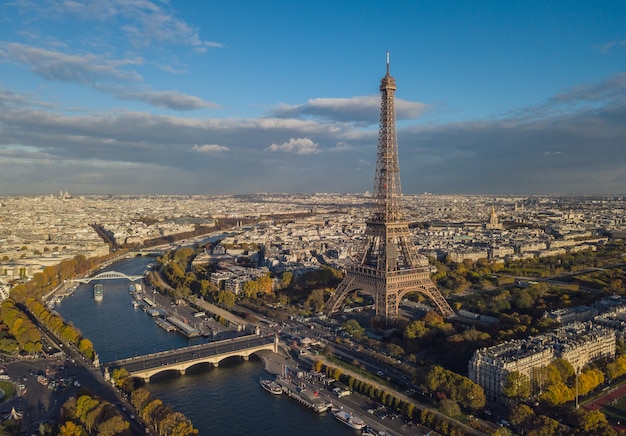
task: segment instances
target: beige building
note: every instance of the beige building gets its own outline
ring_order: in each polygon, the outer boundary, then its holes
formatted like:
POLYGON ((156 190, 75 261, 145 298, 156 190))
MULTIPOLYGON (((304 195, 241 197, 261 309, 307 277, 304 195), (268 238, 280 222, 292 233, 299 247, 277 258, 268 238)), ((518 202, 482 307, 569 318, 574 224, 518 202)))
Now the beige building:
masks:
POLYGON ((611 358, 615 356, 616 346, 616 337, 614 331, 588 323, 575 323, 560 328, 553 332, 523 340, 508 341, 502 344, 477 350, 468 365, 469 378, 483 388, 487 400, 502 403, 506 403, 506 398, 503 393, 503 387, 509 373, 517 371, 531 378, 532 369, 548 365, 554 359, 561 358, 571 363, 576 371, 580 371, 588 363, 604 357, 611 358))
POLYGON ((499 222, 497 214, 495 210, 495 206, 492 206, 492 209, 491 209, 489 222, 485 226, 486 229, 491 230, 502 230, 503 228, 502 224, 499 222))

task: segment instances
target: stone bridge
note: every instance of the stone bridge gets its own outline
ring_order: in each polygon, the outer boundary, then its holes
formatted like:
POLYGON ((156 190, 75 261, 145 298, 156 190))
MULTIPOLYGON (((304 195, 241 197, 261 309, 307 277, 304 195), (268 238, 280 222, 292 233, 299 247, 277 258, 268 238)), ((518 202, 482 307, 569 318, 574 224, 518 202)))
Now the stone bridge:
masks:
POLYGON ((222 360, 235 356, 248 360, 249 356, 261 350, 269 350, 278 353, 278 337, 251 335, 232 339, 191 346, 174 350, 161 352, 115 361, 105 365, 107 371, 117 368, 123 368, 127 370, 130 376, 141 378, 148 383, 152 376, 165 371, 174 370, 184 375, 188 368, 200 364, 210 364, 217 367, 222 360))

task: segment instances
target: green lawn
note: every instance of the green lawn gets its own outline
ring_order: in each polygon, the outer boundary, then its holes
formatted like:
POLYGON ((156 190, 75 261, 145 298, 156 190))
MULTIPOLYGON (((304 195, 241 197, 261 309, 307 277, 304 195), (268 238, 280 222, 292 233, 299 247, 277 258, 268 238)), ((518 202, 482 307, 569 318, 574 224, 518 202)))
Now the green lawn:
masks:
POLYGON ((0 381, 0 388, 5 394, 1 401, 3 401, 9 399, 13 397, 15 393, 15 387, 13 383, 12 382, 4 381, 0 381))
POLYGON ((625 396, 618 399, 614 400, 612 404, 607 405, 606 407, 600 410, 608 417, 613 420, 622 422, 626 422, 626 396, 625 396))

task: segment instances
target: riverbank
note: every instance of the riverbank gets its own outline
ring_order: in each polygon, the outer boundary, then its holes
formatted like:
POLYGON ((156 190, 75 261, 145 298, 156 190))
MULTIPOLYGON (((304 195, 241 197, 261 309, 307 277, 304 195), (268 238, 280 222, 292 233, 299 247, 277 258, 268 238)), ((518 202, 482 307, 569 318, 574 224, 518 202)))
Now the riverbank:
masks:
POLYGON ((262 361, 264 370, 269 373, 277 376, 282 374, 285 366, 292 368, 297 368, 299 364, 289 357, 279 354, 273 352, 268 350, 262 350, 256 353, 255 353, 262 361))

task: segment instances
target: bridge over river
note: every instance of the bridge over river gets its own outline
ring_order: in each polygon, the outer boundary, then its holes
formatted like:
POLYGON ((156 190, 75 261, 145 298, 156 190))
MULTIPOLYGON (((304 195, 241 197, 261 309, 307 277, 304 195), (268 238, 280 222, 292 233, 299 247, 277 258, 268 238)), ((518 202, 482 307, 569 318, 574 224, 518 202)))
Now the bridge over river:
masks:
POLYGON ((91 277, 89 277, 74 279, 72 281, 81 283, 86 284, 92 281, 105 280, 125 279, 130 281, 134 281, 138 280, 143 277, 135 275, 130 276, 120 272, 114 271, 105 271, 91 277))
POLYGON ((142 378, 148 383, 151 376, 165 371, 174 370, 182 374, 190 367, 200 364, 211 364, 217 367, 221 361, 229 357, 237 356, 247 360, 251 354, 263 350, 278 352, 278 338, 274 337, 250 335, 232 339, 202 344, 125 359, 115 361, 105 364, 107 371, 117 368, 125 368, 130 376, 142 378))

